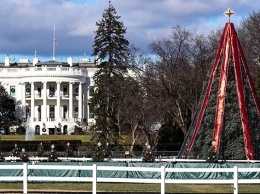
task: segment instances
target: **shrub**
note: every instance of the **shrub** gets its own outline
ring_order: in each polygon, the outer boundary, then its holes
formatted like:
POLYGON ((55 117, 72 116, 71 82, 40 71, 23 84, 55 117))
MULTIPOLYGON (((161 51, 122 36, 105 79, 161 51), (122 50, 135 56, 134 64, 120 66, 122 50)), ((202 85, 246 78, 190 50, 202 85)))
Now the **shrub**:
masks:
POLYGON ((16 134, 24 135, 26 133, 26 129, 22 126, 19 126, 16 130, 16 134))

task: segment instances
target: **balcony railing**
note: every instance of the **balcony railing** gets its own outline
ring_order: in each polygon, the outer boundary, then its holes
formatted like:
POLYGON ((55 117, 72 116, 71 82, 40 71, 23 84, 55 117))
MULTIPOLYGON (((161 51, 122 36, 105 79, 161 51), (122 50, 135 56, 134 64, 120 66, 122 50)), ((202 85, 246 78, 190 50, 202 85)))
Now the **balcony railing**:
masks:
MULTIPOLYGON (((71 122, 75 122, 80 121, 81 123, 83 119, 73 118, 52 118, 48 117, 45 119, 49 122, 59 122, 60 120, 63 121, 71 122)), ((42 118, 40 118, 34 117, 33 120, 33 122, 38 122, 42 121, 42 118)))
POLYGON ((35 67, 29 67, 25 68, 11 68, 13 69, 4 68, 0 69, 0 77, 28 77, 28 75, 35 76, 33 77, 42 76, 86 76, 88 75, 88 71, 86 69, 78 68, 51 67, 39 67, 41 68, 35 67))
MULTIPOLYGON (((47 98, 51 98, 51 99, 59 97, 55 94, 49 94, 48 93, 47 98)), ((34 99, 42 99, 43 97, 43 95, 35 94, 34 97, 34 99)), ((69 94, 61 94, 60 96, 64 99, 69 99, 69 94)), ((76 99, 78 99, 78 94, 73 94, 73 98, 76 99)), ((31 97, 32 96, 27 94, 25 97, 30 99, 31 97)))

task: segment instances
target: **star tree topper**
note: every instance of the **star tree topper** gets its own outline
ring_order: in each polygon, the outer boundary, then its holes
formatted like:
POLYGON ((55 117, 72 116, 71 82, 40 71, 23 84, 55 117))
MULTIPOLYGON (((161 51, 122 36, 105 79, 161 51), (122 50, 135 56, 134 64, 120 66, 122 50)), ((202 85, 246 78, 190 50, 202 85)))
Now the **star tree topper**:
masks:
POLYGON ((235 12, 229 8, 228 9, 226 12, 223 13, 229 18, 229 21, 231 17, 235 12))

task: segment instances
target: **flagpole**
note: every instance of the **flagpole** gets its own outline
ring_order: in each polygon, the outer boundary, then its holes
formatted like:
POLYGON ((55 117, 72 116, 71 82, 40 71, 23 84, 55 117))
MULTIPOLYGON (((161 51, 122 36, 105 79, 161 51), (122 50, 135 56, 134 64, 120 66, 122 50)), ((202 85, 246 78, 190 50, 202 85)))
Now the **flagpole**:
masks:
POLYGON ((53 62, 55 59, 55 37, 56 39, 55 34, 55 22, 54 24, 54 28, 53 41, 53 62))

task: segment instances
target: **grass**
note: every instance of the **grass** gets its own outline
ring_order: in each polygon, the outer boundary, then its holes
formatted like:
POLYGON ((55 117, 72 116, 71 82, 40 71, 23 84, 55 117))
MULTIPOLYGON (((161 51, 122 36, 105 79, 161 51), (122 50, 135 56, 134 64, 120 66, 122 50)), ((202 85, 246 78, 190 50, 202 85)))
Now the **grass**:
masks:
MULTIPOLYGON (((38 141, 45 141, 62 140, 66 141, 75 140, 80 140, 84 143, 92 141, 91 140, 92 135, 47 135, 35 135, 35 140, 38 141)), ((25 140, 25 135, 1 135, 1 141, 21 141, 25 140)))
MULTIPOLYGON (((67 141, 76 140, 80 140, 83 142, 81 143, 86 143, 91 142, 92 135, 90 134, 86 135, 35 135, 35 141, 45 141, 62 140, 67 141)), ((1 141, 21 141, 25 140, 25 135, 0 135, 1 141)), ((127 135, 123 135, 123 141, 125 141, 127 137, 127 135)))
MULTIPOLYGON (((232 185, 201 185, 179 184, 166 184, 165 192, 172 193, 233 193, 233 189, 232 185)), ((160 193, 160 184, 137 184, 113 183, 115 184, 109 183, 97 183, 97 191, 100 192, 156 192, 160 193)), ((51 183, 51 184, 45 183, 28 183, 28 191, 35 191, 33 190, 42 191, 79 191, 77 192, 83 191, 88 192, 92 191, 92 183, 51 183), (48 184, 47 188, 46 184, 48 184)), ((256 184, 251 185, 239 185, 239 190, 238 188, 239 193, 260 193, 260 185, 256 184)), ((23 187, 22 183, 0 183, 0 188, 6 190, 18 190, 22 191, 22 187, 23 187)))

